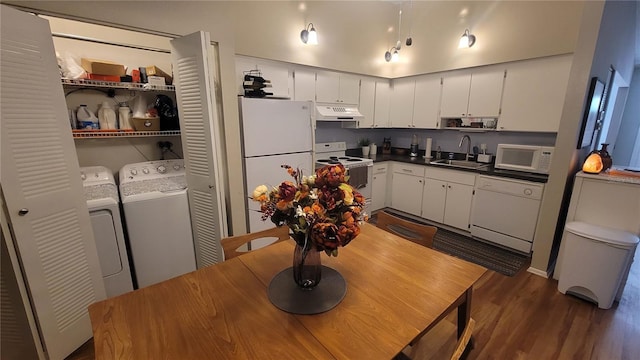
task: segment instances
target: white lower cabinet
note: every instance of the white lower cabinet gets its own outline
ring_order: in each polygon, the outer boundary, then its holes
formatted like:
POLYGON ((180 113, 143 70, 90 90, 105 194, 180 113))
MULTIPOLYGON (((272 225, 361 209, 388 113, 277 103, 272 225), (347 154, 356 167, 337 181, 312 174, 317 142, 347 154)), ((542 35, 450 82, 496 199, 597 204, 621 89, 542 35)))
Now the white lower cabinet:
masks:
POLYGON ((428 168, 426 171, 422 201, 421 217, 437 222, 461 229, 465 230, 469 230, 469 222, 475 179, 475 174, 460 171, 428 168))
POLYGON ((399 163, 393 163, 393 168, 391 190, 391 206, 395 209, 409 213, 417 216, 421 216, 422 202, 422 195, 424 179, 424 166, 399 163))
POLYGON ((385 207, 386 205, 387 183, 387 163, 383 163, 381 164, 374 164, 373 174, 372 191, 371 207, 370 211, 375 211, 385 207))

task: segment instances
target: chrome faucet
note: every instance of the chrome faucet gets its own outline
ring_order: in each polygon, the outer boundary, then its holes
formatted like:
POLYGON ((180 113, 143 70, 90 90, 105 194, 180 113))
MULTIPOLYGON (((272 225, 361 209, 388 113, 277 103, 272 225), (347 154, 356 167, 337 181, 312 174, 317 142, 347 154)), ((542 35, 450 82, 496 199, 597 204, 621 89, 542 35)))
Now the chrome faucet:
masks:
POLYGON ((466 137, 467 141, 467 147, 465 159, 466 161, 470 161, 470 142, 471 144, 470 136, 468 135, 464 135, 461 139, 459 144, 459 148, 461 148, 466 137))

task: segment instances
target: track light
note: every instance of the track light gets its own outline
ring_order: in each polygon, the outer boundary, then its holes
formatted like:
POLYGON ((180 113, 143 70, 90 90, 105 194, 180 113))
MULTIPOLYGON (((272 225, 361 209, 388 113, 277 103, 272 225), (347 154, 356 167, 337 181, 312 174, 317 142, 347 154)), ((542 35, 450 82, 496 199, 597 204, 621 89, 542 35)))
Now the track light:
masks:
POLYGON ((300 37, 302 42, 306 44, 314 45, 318 45, 317 33, 313 25, 313 23, 309 23, 309 24, 306 28, 301 31, 300 37))
POLYGON ((471 34, 470 35, 469 29, 466 29, 460 39, 458 48, 469 48, 473 46, 476 40, 476 39, 475 35, 471 34))
POLYGON ((386 52, 385 53, 385 60, 388 62, 397 62, 399 59, 399 49, 394 46, 386 52))

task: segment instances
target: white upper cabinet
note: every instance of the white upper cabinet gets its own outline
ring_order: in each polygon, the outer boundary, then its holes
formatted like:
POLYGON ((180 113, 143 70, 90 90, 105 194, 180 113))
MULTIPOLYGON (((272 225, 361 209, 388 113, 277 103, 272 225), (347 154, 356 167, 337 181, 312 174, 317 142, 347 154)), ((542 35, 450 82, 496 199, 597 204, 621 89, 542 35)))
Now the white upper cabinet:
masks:
POLYGON ((413 125, 417 128, 438 128, 440 120, 439 114, 440 110, 441 91, 442 89, 441 75, 436 74, 434 75, 426 75, 420 76, 415 79, 415 92, 413 112, 413 125))
POLYGON ((375 84, 375 94, 374 117, 374 127, 390 127, 389 115, 391 90, 389 82, 385 80, 377 80, 375 84))
POLYGON ((295 70, 294 77, 294 100, 299 101, 315 101, 315 72, 307 70, 302 70, 298 69, 300 70, 295 70))
POLYGON ((502 105, 502 112, 498 125, 498 130, 511 131, 557 132, 562 112, 572 60, 572 54, 517 62, 507 64, 508 76, 505 81, 504 94, 502 105))
POLYGON ((443 79, 441 105, 440 103, 441 117, 446 118, 453 118, 466 117, 467 113, 469 94, 471 79, 471 74, 467 71, 449 74, 445 74, 443 79))
POLYGON ((365 117, 359 121, 359 128, 370 128, 374 127, 375 99, 376 80, 373 78, 361 78, 360 95, 359 112, 365 117))
POLYGON ((356 105, 359 103, 360 82, 360 78, 352 75, 338 73, 334 72, 321 71, 316 73, 315 91, 316 93, 316 101, 320 103, 340 103, 356 105))
POLYGON ((473 71, 471 79, 467 117, 498 117, 500 113, 500 108, 502 96, 504 80, 506 75, 503 68, 490 67, 473 71))
POLYGON ((391 126, 399 128, 414 127, 413 120, 414 97, 415 91, 415 78, 412 77, 393 80, 393 86, 390 98, 389 115, 391 126))
POLYGON ((480 69, 466 70, 453 72, 445 75, 443 79, 441 106, 441 118, 447 118, 476 117, 498 117, 500 112, 500 106, 505 73, 504 70, 494 67, 480 69))
POLYGON ((291 88, 293 84, 291 73, 287 65, 283 63, 258 59, 249 57, 236 56, 236 72, 238 80, 238 95, 244 95, 243 83, 245 74, 252 70, 259 74, 265 79, 270 81, 271 86, 262 89, 268 93, 273 93, 273 97, 291 98, 293 93, 291 88))

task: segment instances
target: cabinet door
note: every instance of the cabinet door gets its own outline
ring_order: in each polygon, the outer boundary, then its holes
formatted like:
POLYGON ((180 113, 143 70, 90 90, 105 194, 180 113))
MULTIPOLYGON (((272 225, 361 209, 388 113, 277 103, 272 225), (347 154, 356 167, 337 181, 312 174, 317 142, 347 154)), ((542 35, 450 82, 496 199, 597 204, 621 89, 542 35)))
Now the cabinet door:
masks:
POLYGON ((446 75, 443 77, 442 94, 440 109, 441 117, 446 118, 458 118, 467 116, 467 109, 471 80, 471 74, 466 72, 446 75))
POLYGON ((447 191, 447 183, 444 181, 433 179, 425 178, 425 182, 422 200, 422 217, 436 222, 443 223, 444 219, 444 214, 447 191))
POLYGON ((315 101, 315 72, 304 70, 296 70, 294 74, 294 99, 297 101, 315 101))
POLYGON ((415 215, 420 216, 422 203, 423 177, 414 176, 400 173, 393 173, 392 178, 392 195, 391 206, 396 209, 415 215))
POLYGON ((366 78, 361 79, 360 94, 359 112, 365 117, 359 121, 359 128, 370 128, 374 126, 375 93, 376 83, 374 79, 366 78))
POLYGON ((198 32, 171 40, 171 50, 174 67, 175 82, 178 105, 181 132, 188 188, 188 195, 197 265, 200 268, 223 261, 224 256, 220 241, 227 234, 225 213, 220 175, 222 171, 219 156, 222 152, 220 146, 219 130, 220 126, 217 116, 216 98, 213 74, 209 71, 216 67, 213 58, 209 33, 198 32))
MULTIPOLYGON (((89 214, 84 196, 78 161, 72 136, 49 24, 46 20, 0 4, 1 27, 0 38, 0 106, 2 110, 0 150, 2 169, 0 206, 2 206, 2 241, 7 243, 18 264, 13 264, 13 269, 20 269, 26 286, 23 302, 29 306, 37 322, 38 344, 41 340, 50 359, 63 359, 91 337, 91 325, 87 307, 106 296, 89 214)), ((22 329, 6 327, 3 317, 2 342, 5 346, 5 336, 23 336, 22 329)), ((2 303, 4 316, 5 295, 3 282, 2 303)))
POLYGON ((385 165, 380 171, 375 169, 379 166, 375 164, 374 169, 372 189, 372 202, 371 211, 378 210, 386 206, 387 180, 387 171, 385 165))
POLYGON ((500 112, 500 107, 505 73, 504 70, 492 68, 474 71, 471 78, 471 83, 467 113, 467 117, 498 117, 500 112))
POLYGON ((502 110, 498 124, 498 130, 521 131, 557 132, 563 108, 572 59, 573 55, 563 55, 555 57, 518 62, 508 63, 508 74, 505 80, 502 110))
POLYGON ((356 76, 341 74, 339 84, 339 100, 341 103, 355 105, 359 104, 360 92, 360 78, 356 76))
POLYGON ((290 72, 286 66, 278 66, 269 64, 259 63, 257 65, 264 79, 271 81, 271 87, 267 87, 263 89, 266 92, 274 93, 272 96, 276 97, 291 98, 292 94, 289 88, 290 72))
POLYGON ((417 78, 415 82, 415 91, 413 113, 413 125, 417 128, 439 128, 440 116, 439 117, 442 86, 440 75, 425 75, 417 78))
POLYGON ((465 185, 454 183, 447 183, 446 202, 444 210, 444 219, 443 223, 460 229, 467 230, 469 229, 469 222, 473 192, 473 186, 465 185))
POLYGON ((390 115, 390 122, 392 127, 413 127, 413 112, 415 88, 415 80, 411 78, 409 79, 399 79, 393 81, 393 86, 391 91, 389 111, 390 115))
POLYGON ((338 73, 322 71, 316 73, 316 81, 315 85, 316 101, 322 103, 335 103, 339 102, 339 97, 340 77, 338 73))
POLYGON ((382 81, 376 81, 375 103, 374 108, 374 127, 389 127, 389 117, 390 91, 389 82, 380 80, 382 81))

